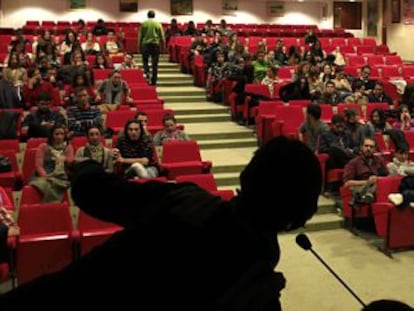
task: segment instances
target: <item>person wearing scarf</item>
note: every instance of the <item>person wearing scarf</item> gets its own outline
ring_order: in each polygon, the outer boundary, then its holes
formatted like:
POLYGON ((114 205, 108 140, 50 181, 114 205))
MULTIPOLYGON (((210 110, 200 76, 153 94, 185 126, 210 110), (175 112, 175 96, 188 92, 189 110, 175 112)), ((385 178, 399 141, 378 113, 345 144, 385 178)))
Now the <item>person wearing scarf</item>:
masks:
POLYGON ((119 71, 116 70, 112 71, 109 79, 103 81, 101 85, 98 90, 98 95, 96 98, 96 102, 103 102, 100 106, 101 112, 105 113, 104 112, 116 110, 118 106, 126 102, 128 104, 134 102, 130 96, 130 89, 128 85, 125 81, 121 79, 121 75, 119 71))
POLYGON ((65 170, 65 163, 71 163, 73 160, 73 149, 71 145, 66 142, 65 132, 66 128, 63 124, 55 124, 51 130, 50 135, 46 143, 40 144, 36 152, 35 165, 36 169, 34 178, 28 183, 42 193, 43 197, 42 201, 45 203, 56 202, 61 202, 66 191, 69 186, 69 182, 65 170))
POLYGON ((97 126, 93 126, 88 129, 86 134, 87 142, 85 146, 81 147, 76 151, 75 160, 76 162, 83 161, 89 159, 93 160, 101 164, 105 170, 105 171, 109 173, 113 172, 113 168, 114 154, 109 148, 103 146, 101 140, 101 131, 97 126))

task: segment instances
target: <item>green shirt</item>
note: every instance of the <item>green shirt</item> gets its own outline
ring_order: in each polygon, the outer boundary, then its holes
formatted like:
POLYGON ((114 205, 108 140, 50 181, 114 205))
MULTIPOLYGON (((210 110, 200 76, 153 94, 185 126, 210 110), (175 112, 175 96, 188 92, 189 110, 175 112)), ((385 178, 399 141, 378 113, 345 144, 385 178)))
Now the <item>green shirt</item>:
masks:
POLYGON ((163 29, 160 23, 151 19, 150 19, 141 24, 141 25, 139 33, 139 40, 140 46, 142 46, 150 43, 159 44, 163 44, 164 40, 164 34, 163 29))

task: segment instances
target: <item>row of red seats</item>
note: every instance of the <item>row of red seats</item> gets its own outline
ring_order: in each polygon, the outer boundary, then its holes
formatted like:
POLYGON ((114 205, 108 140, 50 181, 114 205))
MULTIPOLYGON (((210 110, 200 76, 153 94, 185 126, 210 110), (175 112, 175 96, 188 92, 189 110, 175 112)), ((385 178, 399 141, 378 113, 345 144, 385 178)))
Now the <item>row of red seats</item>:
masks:
POLYGON ((414 247, 414 209, 410 208, 400 209, 388 201, 388 194, 393 193, 398 193, 399 185, 402 177, 398 176, 396 177, 384 177, 378 178, 377 183, 376 198, 374 203, 370 204, 364 204, 356 208, 351 207, 350 204, 352 194, 349 188, 343 186, 340 190, 341 198, 343 202, 344 217, 350 220, 351 229, 353 229, 354 219, 370 217, 375 221, 376 233, 384 239, 383 245, 379 248, 389 256, 393 250, 405 249, 414 247))
MULTIPOLYGON (((121 227, 95 219, 79 210, 77 229, 73 229, 68 202, 41 204, 39 194, 35 189, 30 186, 23 187, 22 202, 19 212, 18 224, 21 229, 21 235, 8 245, 12 245, 11 253, 16 254, 14 266, 19 284, 23 284, 43 274, 55 272, 62 268, 81 255, 85 254, 108 239, 114 233, 122 229, 121 227)), ((216 183, 212 174, 204 174, 200 175, 177 176, 177 183, 192 182, 216 195, 221 197, 225 200, 230 200, 234 195, 232 191, 218 190, 216 183)), ((167 179, 158 178, 159 182, 167 179)), ((8 268, 3 266, 2 272, 8 268)))

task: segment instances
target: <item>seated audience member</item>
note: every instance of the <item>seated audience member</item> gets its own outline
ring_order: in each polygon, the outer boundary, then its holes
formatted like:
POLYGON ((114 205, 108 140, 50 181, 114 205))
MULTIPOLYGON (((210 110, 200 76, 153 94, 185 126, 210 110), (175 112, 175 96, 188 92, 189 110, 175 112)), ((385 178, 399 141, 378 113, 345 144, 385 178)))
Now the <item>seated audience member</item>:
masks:
POLYGON ((321 114, 321 108, 317 103, 312 103, 307 106, 306 111, 306 121, 300 126, 299 131, 299 140, 305 143, 313 152, 317 152, 319 147, 319 138, 322 133, 329 130, 329 126, 325 123, 320 120, 321 114))
POLYGON ((311 96, 309 88, 309 84, 307 78, 303 77, 280 88, 279 93, 279 97, 285 102, 289 102, 290 100, 311 99, 312 96, 311 96))
POLYGON ((335 85, 335 89, 339 94, 341 99, 346 97, 352 94, 352 88, 350 83, 346 76, 345 72, 343 71, 339 71, 337 72, 336 73, 335 78, 331 80, 335 85))
POLYGON ((379 81, 375 81, 375 84, 372 92, 368 94, 369 103, 370 102, 376 103, 380 102, 383 103, 387 103, 391 106, 393 105, 393 101, 390 96, 386 95, 384 92, 384 87, 383 83, 379 81))
POLYGON ((34 137, 48 137, 50 133, 50 129, 56 124, 66 125, 66 119, 60 112, 52 110, 50 108, 52 98, 49 93, 41 93, 37 100, 37 109, 26 116, 22 124, 21 132, 22 136, 29 138, 34 137))
POLYGON ((86 133, 87 141, 86 145, 79 148, 76 152, 75 159, 77 162, 86 160, 91 159, 101 164, 104 168, 106 172, 113 172, 113 164, 115 156, 118 156, 118 154, 113 153, 112 150, 104 146, 103 145, 101 140, 102 136, 100 127, 92 126, 88 128, 86 133))
POLYGON ((341 67, 345 66, 346 63, 345 58, 342 52, 341 51, 339 46, 337 46, 333 52, 330 54, 333 55, 335 58, 333 64, 336 66, 341 67))
POLYGON ((76 91, 76 105, 69 107, 67 115, 68 121, 69 136, 85 136, 88 128, 92 126, 103 127, 103 120, 101 112, 97 106, 91 106, 89 97, 87 89, 84 87, 79 87, 76 91))
POLYGON ((352 108, 350 109, 346 109, 344 113, 345 125, 345 131, 351 136, 353 143, 356 152, 362 144, 364 138, 366 134, 366 130, 364 121, 360 119, 358 110, 352 108))
POLYGON ((261 84, 267 85, 269 89, 270 94, 273 99, 274 95, 274 83, 280 83, 281 81, 277 75, 278 71, 278 68, 271 66, 267 68, 266 76, 261 82, 261 84))
POLYGON ((345 165, 343 178, 345 187, 349 187, 352 191, 354 200, 353 204, 364 203, 372 203, 375 197, 376 187, 376 182, 378 177, 388 175, 388 170, 384 161, 381 157, 374 154, 376 148, 374 139, 367 137, 363 140, 363 145, 360 147, 361 153, 345 165))
POLYGON ((19 57, 17 53, 10 53, 10 55, 7 66, 8 67, 4 67, 3 70, 2 76, 4 80, 10 81, 16 89, 17 94, 21 97, 22 95, 22 90, 23 86, 27 81, 27 73, 25 68, 21 65, 19 57))
POLYGON ((382 133, 382 134, 387 131, 392 129, 392 126, 386 120, 384 111, 380 109, 376 108, 377 109, 372 110, 370 117, 366 125, 366 135, 370 137, 374 137, 375 133, 382 133))
POLYGON ((334 79, 335 77, 335 73, 333 69, 329 64, 325 64, 321 73, 320 74, 321 81, 325 84, 330 81, 334 79))
POLYGON ((72 163, 74 155, 72 146, 66 142, 66 127, 61 124, 55 124, 51 130, 47 142, 40 144, 36 152, 35 167, 35 173, 33 179, 28 183, 43 194, 43 202, 62 202, 65 191, 69 188, 69 182, 65 170, 65 163, 72 163))
POLYGON ((160 146, 166 141, 181 141, 190 140, 189 136, 183 130, 177 129, 176 119, 173 115, 167 114, 163 117, 163 121, 164 129, 159 131, 155 134, 153 139, 156 146, 160 146))
POLYGON ((399 117, 400 118, 393 123, 393 127, 394 129, 398 129, 402 131, 413 130, 414 128, 414 121, 411 117, 408 106, 404 104, 403 104, 398 107, 399 117))
POLYGON ((23 97, 27 107, 31 107, 36 103, 37 99, 41 93, 46 93, 53 94, 53 86, 50 82, 46 82, 46 81, 42 79, 39 69, 35 68, 30 68, 28 71, 28 80, 27 84, 23 86, 23 97))
POLYGON ((92 32, 95 36, 99 36, 106 35, 108 32, 108 30, 103 19, 98 19, 96 24, 93 29, 92 32))
POLYGON ((183 32, 182 31, 179 27, 177 21, 178 20, 174 18, 172 19, 171 20, 170 25, 168 25, 165 31, 165 36, 166 44, 168 45, 169 42, 171 37, 173 37, 182 36, 183 32))
POLYGON ((207 96, 209 100, 213 100, 215 102, 221 102, 222 98, 223 90, 223 80, 225 71, 227 67, 225 60, 224 54, 222 52, 218 51, 216 54, 217 61, 212 64, 208 70, 207 83, 207 88, 208 94, 207 96))
POLYGON ((352 86, 353 92, 352 94, 344 98, 344 103, 351 104, 359 104, 365 107, 368 102, 368 98, 365 93, 365 89, 364 84, 360 81, 356 81, 358 82, 354 82, 352 86))
POLYGON ((95 55, 99 53, 100 51, 100 46, 98 42, 96 41, 94 36, 92 32, 88 32, 86 35, 86 40, 81 45, 81 47, 83 51, 86 55, 95 55))
MULTIPOLYGON (((150 137, 152 136, 148 129, 148 114, 142 111, 137 111, 134 117, 135 121, 136 119, 142 127, 144 131, 145 135, 149 136, 150 137)), ((124 136, 124 131, 125 130, 121 129, 118 134, 118 137, 120 137, 124 136)))
POLYGON ((99 106, 102 112, 104 113, 115 110, 122 104, 130 104, 134 101, 130 96, 130 89, 126 81, 121 78, 121 73, 116 70, 111 72, 109 79, 104 80, 100 86, 97 92, 96 101, 101 103, 99 106))
POLYGON ((86 73, 87 72, 78 72, 73 76, 73 80, 70 86, 66 88, 65 93, 65 101, 67 101, 68 105, 72 105, 75 104, 76 99, 76 95, 75 93, 77 88, 81 87, 85 87, 86 88, 88 92, 89 98, 94 99, 96 98, 96 93, 86 73))
POLYGON ((311 98, 315 100, 319 100, 324 90, 324 85, 321 80, 318 73, 314 70, 311 70, 309 73, 308 79, 309 91, 311 98))
POLYGON ((259 83, 265 78, 267 71, 268 67, 268 63, 266 59, 265 58, 265 54, 264 52, 260 52, 258 53, 257 54, 257 58, 252 63, 252 65, 254 69, 254 81, 258 83, 259 83))
POLYGON ((352 89, 355 90, 355 84, 362 84, 364 87, 364 94, 368 94, 372 92, 375 86, 375 84, 376 80, 374 80, 370 79, 371 68, 367 65, 361 67, 361 76, 353 81, 352 85, 352 89))
POLYGON ((335 83, 331 80, 325 83, 325 90, 322 94, 319 99, 319 103, 322 104, 329 104, 335 106, 342 101, 341 100, 339 93, 336 91, 335 87, 335 83))
POLYGON ((319 148, 319 153, 325 153, 329 155, 329 158, 326 164, 327 169, 342 168, 356 155, 354 143, 350 134, 345 131, 345 120, 342 115, 336 114, 332 117, 331 124, 331 129, 320 134, 319 148))
POLYGON ((141 123, 136 120, 129 120, 126 124, 124 130, 124 136, 118 139, 116 148, 119 150, 119 155, 115 160, 117 164, 119 164, 127 177, 149 178, 158 177, 158 164, 154 157, 154 146, 151 137, 145 134, 141 123))
POLYGON ((103 45, 103 49, 106 54, 110 56, 119 55, 121 52, 121 47, 117 41, 117 39, 114 31, 113 30, 109 30, 107 34, 107 40, 103 45))
POLYGON ((321 188, 321 173, 317 158, 300 142, 282 137, 277 137, 259 149, 240 175, 241 187, 240 194, 228 203, 192 183, 131 183, 104 172, 101 166, 95 162, 82 162, 74 166, 72 181, 72 195, 76 205, 86 213, 101 220, 118 224, 126 229, 117 233, 103 244, 62 270, 39 278, 29 283, 23 284, 0 298, 0 310, 21 310, 30 299, 32 309, 48 310, 56 307, 56 300, 65 302, 65 306, 74 310, 81 300, 84 307, 100 310, 109 304, 116 303, 121 310, 133 304, 139 309, 162 310, 168 308, 176 310, 244 310, 281 310, 279 299, 285 284, 283 274, 274 271, 278 264, 281 252, 278 241, 278 233, 295 230, 303 226, 317 210, 317 203, 321 188), (269 176, 283 176, 283 181, 277 188, 264 177, 269 176), (78 299, 66 299, 69 293, 76 293, 78 299), (126 282, 135 279, 135 287, 126 282))
POLYGON ((320 40, 318 38, 317 36, 312 28, 311 28, 307 30, 307 34, 305 36, 305 44, 308 45, 312 46, 313 45, 320 40))
POLYGON ((186 36, 190 36, 194 37, 199 35, 199 32, 195 25, 194 21, 189 21, 189 22, 186 29, 184 30, 183 34, 186 36))
POLYGON ((101 53, 96 54, 96 55, 94 63, 92 64, 92 68, 95 69, 108 69, 112 68, 111 64, 110 63, 105 55, 101 53))
POLYGON ((133 59, 133 55, 130 53, 126 53, 124 56, 124 60, 121 64, 121 69, 135 69, 140 67, 135 63, 133 59))
POLYGON ((394 154, 393 161, 387 164, 388 171, 390 176, 404 176, 400 184, 398 193, 389 193, 388 198, 396 207, 403 208, 409 206, 414 208, 414 163, 408 160, 408 144, 406 147, 402 147, 396 150, 394 154))

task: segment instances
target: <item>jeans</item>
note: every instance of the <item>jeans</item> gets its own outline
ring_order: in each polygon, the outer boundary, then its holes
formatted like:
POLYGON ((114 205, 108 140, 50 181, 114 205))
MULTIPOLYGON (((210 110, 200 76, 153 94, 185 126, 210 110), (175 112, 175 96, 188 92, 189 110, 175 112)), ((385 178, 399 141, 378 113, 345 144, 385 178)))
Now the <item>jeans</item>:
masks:
POLYGON ((151 56, 152 68, 151 79, 151 83, 152 85, 156 85, 158 72, 158 65, 160 50, 160 46, 157 44, 150 43, 143 46, 142 49, 143 64, 145 75, 146 73, 147 79, 150 75, 149 67, 148 63, 150 55, 151 56))

